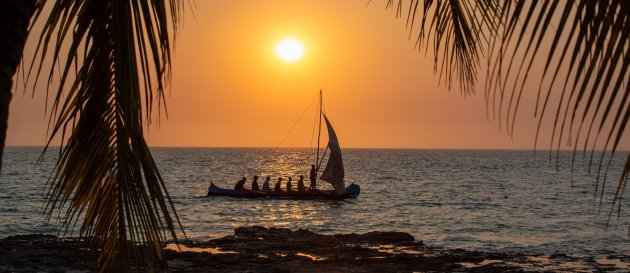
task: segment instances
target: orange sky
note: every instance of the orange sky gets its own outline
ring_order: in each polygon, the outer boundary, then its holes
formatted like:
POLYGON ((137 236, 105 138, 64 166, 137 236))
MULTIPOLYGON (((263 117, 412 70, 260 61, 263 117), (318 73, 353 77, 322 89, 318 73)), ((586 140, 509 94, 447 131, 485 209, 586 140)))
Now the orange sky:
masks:
MULTIPOLYGON (((448 90, 434 73, 431 51, 426 55, 414 48, 415 36, 410 40, 404 19, 395 19, 395 9, 385 10, 385 1, 373 1, 367 6, 365 0, 341 1, 286 1, 197 1, 192 10, 188 9, 175 49, 171 90, 167 96, 168 118, 164 116, 147 129, 148 143, 153 146, 218 147, 276 147, 320 90, 324 91, 325 110, 336 130, 342 147, 415 148, 476 148, 531 149, 533 145, 536 122, 530 109, 522 109, 514 140, 498 128, 498 122, 487 119, 483 96, 483 86, 479 84, 477 95, 463 99, 458 89, 448 90), (294 63, 285 63, 274 55, 274 44, 288 35, 303 41, 307 51, 304 58, 294 63)), ((46 138, 47 121, 43 99, 45 88, 39 87, 34 99, 18 90, 11 105, 7 145, 44 145, 46 138)), ((312 106, 281 146, 309 147, 316 107, 312 106)), ((32 50, 32 40, 26 50, 32 50)))

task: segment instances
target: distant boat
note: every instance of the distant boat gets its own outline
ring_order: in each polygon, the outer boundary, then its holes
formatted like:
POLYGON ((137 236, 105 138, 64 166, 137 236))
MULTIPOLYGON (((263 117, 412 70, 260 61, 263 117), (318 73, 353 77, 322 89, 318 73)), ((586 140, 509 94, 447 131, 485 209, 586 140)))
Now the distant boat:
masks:
POLYGON ((296 199, 300 200, 313 199, 328 199, 335 200, 340 199, 357 198, 360 192, 360 187, 356 184, 352 184, 348 186, 343 194, 339 195, 338 196, 334 190, 300 191, 295 191, 287 192, 289 191, 276 192, 272 191, 268 193, 260 191, 244 190, 238 190, 221 188, 211 183, 208 192, 208 196, 226 196, 240 198, 262 198, 285 199, 296 199))
POLYGON ((329 183, 333 186, 333 190, 329 190, 283 191, 279 192, 271 191, 270 192, 254 191, 246 189, 241 190, 227 189, 216 186, 212 182, 208 190, 208 196, 227 196, 241 198, 259 198, 263 197, 268 198, 291 199, 337 199, 356 198, 360 193, 360 185, 353 183, 346 188, 344 178, 345 174, 341 150, 337 136, 329 120, 323 112, 322 107, 322 93, 320 92, 318 143, 316 161, 314 165, 319 167, 321 165, 326 154, 329 150, 328 160, 320 179, 329 183), (327 148, 323 154, 321 160, 319 156, 319 137, 321 134, 321 124, 322 116, 326 122, 329 138, 327 148))

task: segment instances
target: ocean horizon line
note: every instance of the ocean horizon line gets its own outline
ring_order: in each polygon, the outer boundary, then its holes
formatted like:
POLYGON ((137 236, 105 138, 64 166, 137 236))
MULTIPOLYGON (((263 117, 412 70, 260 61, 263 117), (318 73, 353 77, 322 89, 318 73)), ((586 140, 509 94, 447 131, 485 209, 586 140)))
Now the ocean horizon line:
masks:
MULTIPOLYGON (((534 153, 553 152, 574 152, 579 153, 602 152, 604 151, 609 152, 612 150, 588 150, 564 148, 554 149, 514 148, 496 148, 488 147, 468 148, 454 147, 450 148, 442 147, 344 147, 343 150, 378 150, 425 151, 494 151, 517 152, 530 152, 534 153)), ((316 147, 292 146, 283 147, 261 146, 148 146, 152 149, 236 149, 234 150, 243 149, 313 149, 316 147)), ((8 145, 4 148, 40 148, 44 150, 45 146, 37 145, 8 145)), ((617 150, 615 153, 630 152, 630 150, 617 150)), ((50 146, 47 148, 60 148, 61 146, 56 145, 54 146, 50 146)), ((320 147, 324 148, 325 146, 320 147)))

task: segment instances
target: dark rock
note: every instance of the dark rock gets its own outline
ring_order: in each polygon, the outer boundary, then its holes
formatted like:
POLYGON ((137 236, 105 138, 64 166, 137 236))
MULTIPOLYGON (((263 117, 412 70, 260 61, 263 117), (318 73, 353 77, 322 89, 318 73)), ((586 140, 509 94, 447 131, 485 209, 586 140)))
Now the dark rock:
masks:
POLYGON ((405 243, 412 242, 416 239, 412 235, 402 232, 387 232, 373 231, 359 236, 362 240, 375 243, 386 243, 390 244, 405 243))
POLYGON ((456 262, 469 262, 476 263, 484 261, 487 257, 483 252, 475 251, 467 251, 459 249, 460 250, 454 250, 457 252, 451 253, 450 257, 451 261, 456 262))
POLYGON ((267 228, 260 226, 253 226, 249 227, 240 227, 236 228, 234 232, 236 236, 260 236, 260 235, 268 230, 267 228))
MULTIPOLYGON (((318 234, 307 229, 292 230, 284 228, 268 228, 259 226, 237 228, 232 235, 202 242, 194 241, 179 241, 185 246, 203 248, 207 247, 216 248, 225 252, 212 254, 205 252, 181 252, 165 249, 165 255, 169 263, 169 267, 160 267, 160 272, 292 272, 302 273, 323 272, 346 272, 350 273, 371 272, 478 272, 484 273, 503 272, 525 272, 524 268, 530 268, 535 265, 543 271, 551 270, 525 254, 508 252, 490 253, 460 249, 448 249, 430 245, 426 246, 420 241, 415 241, 410 234, 399 232, 371 232, 364 234, 340 234, 332 235, 318 234)), ((82 241, 74 239, 60 239, 54 236, 40 235, 26 235, 0 239, 0 272, 65 272, 71 270, 98 271, 94 264, 96 251, 87 247, 82 241)), ((615 271, 611 265, 604 266, 594 263, 587 263, 591 272, 615 271)), ((549 259, 575 259, 562 254, 553 254, 549 259)), ((628 256, 621 255, 613 257, 627 260, 628 256)))
POLYGON ((306 237, 312 237, 317 235, 317 234, 307 229, 298 229, 295 233, 297 234, 295 235, 306 237))
POLYGON ((474 273, 514 273, 527 272, 521 268, 519 268, 515 266, 503 264, 490 264, 488 265, 480 266, 478 267, 472 268, 467 272, 474 273))
POLYGON ((486 257, 487 259, 500 260, 505 260, 519 254, 501 253, 496 253, 492 252, 494 253, 486 253, 486 257))
POLYGON ((549 256, 550 259, 566 259, 570 257, 563 253, 554 253, 549 256))

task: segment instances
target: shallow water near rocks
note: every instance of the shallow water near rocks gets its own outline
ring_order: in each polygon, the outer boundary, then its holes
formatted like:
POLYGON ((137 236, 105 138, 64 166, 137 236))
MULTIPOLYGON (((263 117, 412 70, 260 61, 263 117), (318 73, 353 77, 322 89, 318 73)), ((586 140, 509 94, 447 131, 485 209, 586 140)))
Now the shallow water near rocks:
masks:
POLYGON ((179 252, 184 252, 209 253, 214 255, 223 254, 238 254, 238 252, 232 251, 227 251, 214 247, 189 247, 182 244, 180 244, 170 243, 165 246, 164 249, 169 250, 171 250, 179 252))
MULTIPOLYGON (((611 198, 622 161, 620 155, 610 170, 602 204, 595 192, 596 174, 585 173, 588 163, 578 159, 571 181, 571 152, 561 152, 558 163, 550 163, 546 153, 540 152, 535 156, 529 151, 419 150, 349 149, 343 151, 347 183, 355 182, 361 186, 361 195, 356 199, 339 201, 309 200, 234 199, 227 197, 205 197, 210 180, 223 187, 231 187, 244 173, 248 178, 247 187, 253 175, 279 177, 307 175, 314 151, 308 149, 202 148, 154 148, 153 152, 188 237, 194 240, 202 240, 231 234, 238 226, 261 225, 269 227, 306 228, 321 233, 361 233, 378 230, 407 232, 425 243, 452 248, 476 249, 490 251, 516 251, 532 253, 562 253, 575 256, 603 256, 629 253, 628 222, 630 218, 630 204, 623 198, 620 218, 615 216, 608 222, 611 198)), ((57 234, 58 224, 46 225, 44 211, 47 180, 54 165, 54 150, 39 164, 35 164, 42 148, 10 147, 5 152, 0 187, 0 236, 37 233, 57 234)))

